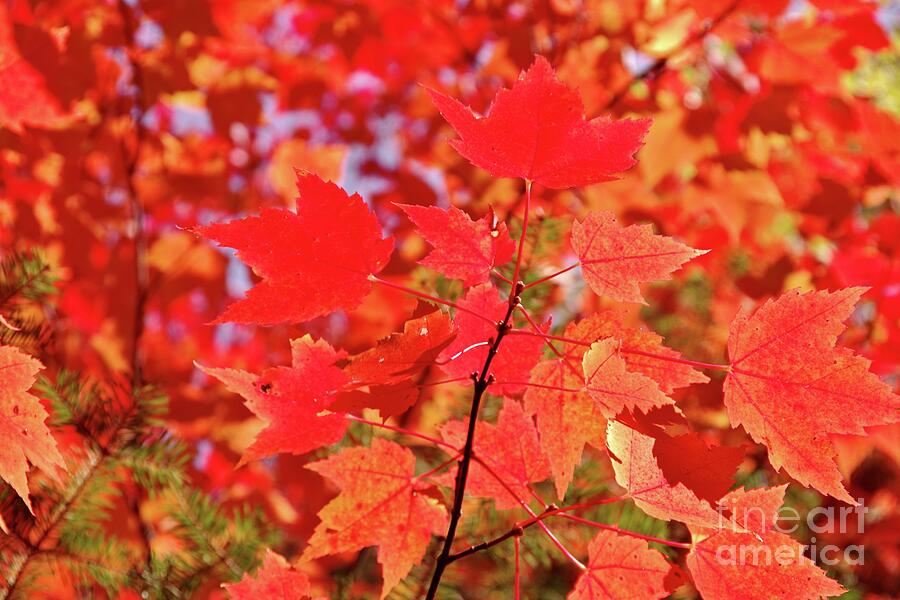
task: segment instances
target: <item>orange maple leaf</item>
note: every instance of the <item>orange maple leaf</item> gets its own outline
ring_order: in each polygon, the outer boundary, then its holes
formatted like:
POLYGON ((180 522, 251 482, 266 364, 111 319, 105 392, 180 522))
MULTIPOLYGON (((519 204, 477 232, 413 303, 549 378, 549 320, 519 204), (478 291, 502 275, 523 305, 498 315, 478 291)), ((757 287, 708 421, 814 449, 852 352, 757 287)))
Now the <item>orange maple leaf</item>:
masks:
POLYGON ((331 480, 342 492, 319 512, 320 523, 315 530, 303 555, 303 559, 314 559, 325 555, 358 550, 370 546, 378 546, 378 560, 383 566, 383 597, 422 560, 432 534, 443 534, 447 526, 446 510, 422 492, 424 486, 415 475, 415 457, 411 451, 391 441, 375 439, 370 448, 360 447, 347 448, 335 455, 306 466, 331 480))
POLYGON ((566 600, 612 600, 626 598, 654 600, 668 596, 664 583, 671 567, 665 557, 658 551, 648 547, 646 542, 602 529, 592 540, 589 545, 589 562, 566 600))
POLYGON ((606 212, 595 212, 589 214, 584 220, 573 224, 571 236, 572 248, 579 258, 584 278, 595 293, 618 301, 644 303, 638 284, 666 278, 684 263, 707 252, 691 248, 671 238, 654 234, 650 225, 633 225, 626 227, 620 225, 613 214, 606 212))
MULTIPOLYGON (((495 426, 480 420, 477 424, 474 448, 479 461, 474 462, 468 475, 467 494, 494 499, 497 509, 510 509, 520 506, 518 499, 530 497, 529 483, 542 481, 550 475, 548 465, 542 453, 534 423, 525 413, 520 404, 516 400, 505 399, 495 426), (497 481, 491 472, 502 475, 505 486, 497 481), (480 461, 484 461, 491 471, 481 466, 480 461), (511 496, 510 490, 516 494, 511 496)), ((460 448, 464 445, 468 423, 461 420, 446 422, 439 431, 445 441, 460 448)), ((437 479, 445 485, 454 486, 455 472, 450 471, 437 479)))
MULTIPOLYGON (((2 380, 0 387, 0 437, 4 440, 0 447, 0 477, 8 482, 33 513, 27 477, 28 461, 56 479, 58 469, 65 469, 65 463, 45 422, 48 415, 38 398, 28 392, 36 380, 36 375, 43 367, 40 362, 12 346, 0 346, 0 373, 2 380)), ((0 529, 7 531, 5 522, 0 515, 0 529)))
POLYGON ((755 600, 759 598, 788 598, 804 600, 817 600, 824 597, 839 595, 846 591, 841 585, 826 576, 804 553, 804 546, 783 533, 773 530, 777 511, 783 502, 785 486, 775 488, 745 491, 737 490, 722 499, 722 503, 730 509, 735 527, 723 529, 706 537, 707 531, 692 530, 695 542, 686 560, 687 566, 699 591, 705 600, 755 600))
POLYGON ((855 502, 841 483, 841 473, 834 462, 835 450, 828 434, 865 434, 865 427, 896 422, 898 418, 898 400, 888 385, 868 370, 870 362, 846 349, 835 348, 837 338, 844 330, 843 321, 847 319, 866 288, 847 288, 833 292, 820 291, 801 294, 795 290, 765 303, 752 312, 742 311, 731 324, 728 348, 731 365, 725 384, 725 406, 733 426, 743 425, 752 438, 768 448, 770 461, 775 468, 782 468, 798 482, 850 503, 855 502))

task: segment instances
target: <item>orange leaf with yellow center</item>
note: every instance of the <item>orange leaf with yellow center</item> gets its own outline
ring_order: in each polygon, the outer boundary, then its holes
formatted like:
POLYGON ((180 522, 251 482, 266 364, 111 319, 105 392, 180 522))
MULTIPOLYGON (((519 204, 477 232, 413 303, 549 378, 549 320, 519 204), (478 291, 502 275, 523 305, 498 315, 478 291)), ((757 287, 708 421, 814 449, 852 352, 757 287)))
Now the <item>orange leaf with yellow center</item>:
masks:
POLYGON ((674 403, 659 388, 654 380, 642 374, 629 371, 625 361, 618 352, 618 342, 610 337, 592 344, 590 350, 584 354, 582 362, 586 389, 591 398, 596 402, 601 413, 608 418, 614 417, 624 410, 646 412, 652 408, 674 403))
POLYGON ((620 354, 629 371, 640 373, 656 381, 661 391, 668 394, 679 388, 709 381, 707 376, 688 365, 676 362, 681 357, 680 353, 665 346, 662 337, 652 331, 626 326, 623 315, 613 310, 605 310, 593 314, 577 322, 572 322, 565 328, 564 338, 582 341, 584 345, 569 343, 563 344, 563 354, 580 362, 592 343, 603 338, 613 338, 621 341, 620 354))

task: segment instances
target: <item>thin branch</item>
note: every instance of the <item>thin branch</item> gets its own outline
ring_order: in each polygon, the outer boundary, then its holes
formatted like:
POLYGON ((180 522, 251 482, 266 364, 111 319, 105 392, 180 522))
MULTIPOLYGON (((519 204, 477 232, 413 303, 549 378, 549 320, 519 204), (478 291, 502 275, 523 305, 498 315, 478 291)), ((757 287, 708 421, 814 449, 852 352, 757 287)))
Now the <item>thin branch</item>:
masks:
POLYGON ((547 340, 558 341, 571 344, 589 347, 591 344, 585 341, 542 332, 537 332, 524 329, 514 329, 510 331, 510 335, 524 335, 541 337, 547 340))
POLYGON ((558 276, 563 274, 580 266, 581 262, 580 261, 562 269, 551 274, 534 281, 527 284, 524 289, 526 290, 551 280, 558 276))
POLYGON ((496 382, 498 385, 519 386, 550 390, 568 393, 579 393, 585 391, 586 387, 576 388, 570 388, 566 387, 522 381, 499 380, 496 382))
MULTIPOLYGON (((144 384, 141 345, 144 330, 146 306, 149 293, 148 241, 145 229, 145 212, 135 180, 140 162, 145 133, 143 120, 147 110, 143 69, 134 55, 136 30, 132 8, 123 0, 117 0, 117 6, 122 22, 126 40, 125 54, 130 68, 134 97, 131 117, 134 128, 134 149, 129 153, 123 140, 122 147, 126 172, 125 179, 128 192, 131 218, 133 224, 135 301, 133 313, 133 328, 131 353, 132 377, 132 388, 136 389, 144 384)), ((139 534, 148 566, 152 555, 150 540, 151 533, 140 512, 140 496, 129 498, 128 506, 134 514, 139 528, 139 534)))
MULTIPOLYGON (((485 462, 476 457, 477 461, 520 505, 533 519, 539 517, 528 505, 525 501, 521 499, 497 473, 485 462)), ((535 521, 548 537, 567 559, 579 569, 584 570, 585 566, 569 551, 541 519, 535 521)), ((538 498, 545 510, 553 507, 545 503, 538 498)))
MULTIPOLYGON (((702 369, 719 370, 723 370, 727 371, 731 370, 731 366, 727 364, 708 363, 658 354, 641 350, 622 347, 618 351, 628 354, 634 354, 672 363, 683 364, 702 369)), ((512 335, 524 335, 537 337, 541 337, 547 340, 557 341, 585 347, 590 347, 592 342, 545 333, 539 330, 533 331, 522 329, 513 329, 508 333, 512 335)))
POLYGON ((532 514, 532 517, 518 523, 505 533, 490 540, 472 546, 450 556, 452 562, 493 547, 511 538, 519 538, 529 527, 539 524, 549 517, 558 516, 587 525, 616 532, 623 535, 684 549, 690 549, 692 545, 679 542, 675 542, 622 529, 615 526, 599 523, 575 516, 567 513, 600 505, 623 501, 625 496, 608 498, 576 504, 565 507, 557 507, 550 505, 540 514, 532 514))
POLYGON ((720 370, 731 371, 731 366, 727 364, 720 364, 708 363, 680 358, 662 355, 635 349, 624 348, 620 348, 620 352, 648 357, 664 361, 687 365, 701 369, 720 370))
POLYGON ((135 302, 133 318, 132 361, 132 380, 135 387, 140 386, 142 382, 140 347, 140 341, 143 335, 145 306, 148 292, 149 271, 147 259, 148 244, 145 229, 145 213, 135 181, 145 134, 143 119, 146 112, 146 105, 144 95, 144 78, 141 66, 134 56, 135 26, 133 20, 132 10, 124 0, 118 0, 117 7, 121 19, 126 41, 125 53, 130 70, 134 94, 131 116, 134 127, 134 148, 130 152, 123 139, 122 147, 125 169, 125 182, 128 190, 131 219, 133 224, 134 254, 135 302))
POLYGON ((454 377, 456 378, 451 378, 430 382, 418 384, 415 386, 420 388, 431 387, 453 383, 457 383, 468 380, 468 377, 454 377))
POLYGON ((676 542, 652 536, 642 534, 622 529, 616 526, 595 522, 578 516, 559 512, 547 516, 558 516, 576 522, 596 528, 611 531, 626 536, 657 543, 680 549, 691 549, 693 545, 686 543, 676 542))
POLYGON ((513 280, 512 280, 496 270, 491 271, 491 275, 492 274, 508 284, 512 285, 513 284, 513 280))
POLYGON ((369 425, 409 436, 418 438, 436 445, 456 451, 458 450, 456 447, 437 438, 414 431, 365 419, 357 416, 349 414, 345 415, 348 420, 369 425))
MULTIPOLYGON (((474 436, 480 404, 485 392, 494 379, 490 371, 492 363, 506 334, 512 329, 512 320, 513 312, 520 303, 523 286, 519 278, 529 218, 531 190, 532 185, 530 181, 526 181, 526 203, 521 236, 518 245, 507 310, 503 319, 496 324, 497 334, 491 342, 481 373, 473 373, 474 389, 463 456, 458 468, 454 492, 454 499, 447 532, 442 549, 438 557, 426 597, 427 600, 434 600, 444 571, 450 563, 449 559, 456 532, 462 513, 462 507, 470 465, 474 455, 474 436)), ((569 553, 562 545, 558 544, 564 552, 569 553)))
POLYGON ((8 302, 19 294, 23 290, 29 286, 41 276, 50 270, 50 265, 45 263, 41 267, 40 269, 28 275, 25 279, 12 289, 2 298, 0 298, 0 309, 5 308, 7 302, 8 302))
POLYGON ((453 456, 429 470, 421 474, 414 477, 414 479, 423 479, 429 477, 438 472, 442 470, 451 464, 455 461, 461 456, 461 452, 456 452, 453 456))
POLYGON ((536 524, 544 515, 539 515, 515 526, 505 533, 488 541, 479 543, 459 552, 453 554, 448 558, 451 563, 471 555, 488 549, 501 543, 511 538, 520 538, 525 529, 536 524))
MULTIPOLYGON (((627 499, 627 496, 618 496, 611 498, 607 498, 575 504, 565 507, 556 507, 552 505, 546 505, 545 511, 526 520, 519 522, 507 532, 491 540, 472 546, 465 550, 456 553, 451 556, 451 561, 455 561, 470 555, 492 547, 512 537, 517 538, 523 534, 524 530, 536 524, 549 516, 559 515, 596 506, 618 502, 627 499)), ((506 487, 505 483, 495 475, 495 479, 506 487)))
POLYGON ((461 514, 468 474, 473 455, 475 430, 480 403, 486 390, 493 380, 490 370, 493 360, 505 335, 511 328, 511 316, 518 303, 522 285, 517 285, 512 288, 506 315, 497 325, 497 334, 490 347, 480 374, 472 374, 475 383, 466 439, 463 451, 463 456, 458 468, 454 492, 454 499, 448 528, 443 547, 439 555, 426 597, 429 600, 433 600, 437 592, 443 572, 450 563, 449 558, 461 514))

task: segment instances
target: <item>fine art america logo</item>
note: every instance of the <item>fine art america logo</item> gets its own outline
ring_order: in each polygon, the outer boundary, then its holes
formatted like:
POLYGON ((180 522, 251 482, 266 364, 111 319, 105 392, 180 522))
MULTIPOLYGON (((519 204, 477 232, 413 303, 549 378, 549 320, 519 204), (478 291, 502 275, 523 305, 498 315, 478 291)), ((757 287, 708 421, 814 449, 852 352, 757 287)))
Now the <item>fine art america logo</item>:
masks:
MULTIPOLYGON (((783 506, 775 516, 758 507, 732 507, 720 505, 718 509, 721 528, 744 529, 740 524, 752 524, 752 529, 759 531, 774 531, 789 535, 799 530, 803 522, 812 535, 806 548, 806 556, 814 562, 826 566, 833 566, 842 562, 849 565, 864 565, 864 545, 848 545, 843 547, 832 544, 817 545, 817 534, 863 533, 866 513, 870 510, 864 504, 863 499, 857 499, 857 506, 827 507, 815 507, 806 514, 805 519, 795 508, 783 506)), ((723 565, 767 565, 776 564, 785 565, 799 562, 804 555, 804 547, 794 540, 780 545, 764 543, 758 535, 759 543, 722 544, 716 550, 716 560, 723 565)))

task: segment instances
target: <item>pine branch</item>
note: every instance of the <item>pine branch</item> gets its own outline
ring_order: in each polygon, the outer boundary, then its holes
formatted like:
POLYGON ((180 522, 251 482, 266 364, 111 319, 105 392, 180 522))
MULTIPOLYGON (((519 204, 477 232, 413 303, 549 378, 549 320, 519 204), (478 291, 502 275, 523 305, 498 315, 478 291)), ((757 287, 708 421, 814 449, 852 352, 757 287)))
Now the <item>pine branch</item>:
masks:
POLYGON ((8 304, 18 297, 30 300, 38 300, 55 292, 54 283, 56 279, 49 275, 50 266, 37 251, 31 250, 26 252, 11 254, 0 261, 0 311, 6 309, 8 304))
POLYGON ((42 550, 41 546, 67 515, 89 482, 108 456, 103 454, 92 456, 86 468, 82 470, 75 482, 74 486, 63 502, 57 506, 47 525, 43 527, 34 542, 29 542, 25 550, 25 557, 7 576, 8 585, 5 590, 0 590, 0 600, 12 597, 21 581, 27 567, 42 550))

